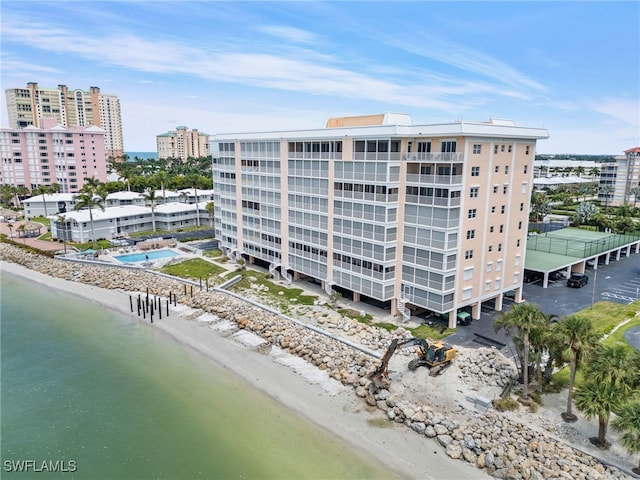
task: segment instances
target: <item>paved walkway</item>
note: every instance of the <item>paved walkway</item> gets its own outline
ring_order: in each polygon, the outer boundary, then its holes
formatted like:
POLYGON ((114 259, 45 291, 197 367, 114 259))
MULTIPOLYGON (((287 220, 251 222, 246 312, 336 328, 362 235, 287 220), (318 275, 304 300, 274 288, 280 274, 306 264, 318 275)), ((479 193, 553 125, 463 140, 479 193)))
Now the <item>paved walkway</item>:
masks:
MULTIPOLYGON (((5 234, 13 240, 44 251, 62 251, 64 248, 63 244, 55 242, 45 241, 39 240, 34 237, 19 237, 19 233, 18 228, 27 221, 23 220, 19 220, 12 223, 13 227, 11 230, 7 222, 0 222, 0 233, 5 234)), ((41 232, 44 233, 48 230, 43 224, 41 232)))

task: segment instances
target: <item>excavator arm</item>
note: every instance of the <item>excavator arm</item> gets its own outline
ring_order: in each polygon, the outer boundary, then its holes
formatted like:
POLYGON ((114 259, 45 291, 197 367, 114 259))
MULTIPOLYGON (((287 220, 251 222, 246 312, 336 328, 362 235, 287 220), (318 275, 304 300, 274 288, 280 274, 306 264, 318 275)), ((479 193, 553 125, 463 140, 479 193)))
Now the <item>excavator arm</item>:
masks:
POLYGON ((420 346, 425 352, 429 349, 429 345, 427 341, 420 338, 412 338, 405 340, 393 339, 391 343, 382 358, 380 364, 375 371, 370 374, 369 377, 377 388, 386 388, 385 383, 388 383, 388 365, 391 358, 398 348, 404 348, 412 346, 420 346))

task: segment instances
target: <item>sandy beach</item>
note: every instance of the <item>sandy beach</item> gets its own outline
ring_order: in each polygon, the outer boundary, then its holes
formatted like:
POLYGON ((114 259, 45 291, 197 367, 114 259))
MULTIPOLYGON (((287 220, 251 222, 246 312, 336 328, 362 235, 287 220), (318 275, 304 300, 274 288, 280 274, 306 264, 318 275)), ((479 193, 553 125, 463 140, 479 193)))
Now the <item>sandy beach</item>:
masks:
MULTIPOLYGON (((435 440, 420 436, 406 427, 387 421, 381 411, 369 407, 348 388, 336 381, 323 376, 314 365, 305 365, 277 351, 257 348, 251 335, 229 335, 224 328, 211 328, 204 314, 179 304, 171 309, 170 316, 156 321, 152 325, 142 319, 138 321, 163 331, 182 344, 201 353, 204 361, 210 361, 234 373, 253 386, 266 393, 294 412, 344 440, 356 451, 383 464, 403 478, 430 479, 490 479, 489 475, 467 463, 449 458, 435 440)), ((50 277, 17 265, 2 261, 0 265, 2 270, 90 300, 130 316, 129 295, 135 293, 100 288, 50 277)))

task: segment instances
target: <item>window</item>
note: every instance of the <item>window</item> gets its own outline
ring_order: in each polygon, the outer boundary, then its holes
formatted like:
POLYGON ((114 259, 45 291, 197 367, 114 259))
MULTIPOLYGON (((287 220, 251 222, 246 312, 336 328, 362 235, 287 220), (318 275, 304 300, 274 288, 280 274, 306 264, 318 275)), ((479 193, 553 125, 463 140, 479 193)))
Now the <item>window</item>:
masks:
POLYGON ((498 191, 498 187, 499 189, 498 185, 494 185, 493 188, 493 192, 495 195, 498 191))
POLYGON ((516 266, 520 265, 521 256, 519 253, 517 256, 516 254, 515 260, 515 264, 516 266))
POLYGON ((526 194, 527 190, 527 184, 526 182, 522 184, 521 191, 522 194, 526 194))
POLYGON ((493 262, 488 262, 487 265, 487 272, 491 272, 493 269, 493 262))
POLYGON ((527 145, 525 147, 525 154, 528 155, 529 155, 530 151, 530 147, 531 146, 527 145))
POLYGON ((505 144, 501 145, 500 151, 503 152, 505 151, 505 145, 503 145, 505 144))
POLYGON ((490 280, 485 283, 485 291, 489 291, 490 290, 491 284, 492 283, 490 280))
POLYGON ((466 233, 466 237, 468 240, 471 239, 475 238, 475 230, 471 229, 473 230, 468 230, 466 233))
POLYGON ((501 252, 502 250, 502 243, 499 243, 498 246, 498 252, 501 252))
POLYGON ((479 144, 474 144, 473 147, 473 154, 481 154, 481 145, 479 144))
POLYGON ((498 271, 498 272, 502 270, 502 260, 498 260, 498 261, 496 265, 496 271, 498 271))
POLYGON ((494 169, 495 173, 499 173, 499 167, 497 164, 494 169))
POLYGON ((505 205, 502 205, 501 208, 501 214, 504 214, 505 212, 505 207, 506 209, 505 205))
POLYGON ((473 166, 471 169, 471 176, 475 177, 479 176, 480 168, 479 166, 473 166))
POLYGON ((509 172, 509 165, 505 165, 504 172, 506 174, 510 173, 509 172))
POLYGON ((492 233, 494 232, 494 226, 490 226, 490 231, 489 229, 490 233, 492 233))
POLYGON ((469 250, 465 251, 465 259, 472 259, 473 257, 473 250, 469 250))
POLYGON ((529 173, 528 172, 528 165, 525 164, 523 168, 524 171, 522 172, 525 174, 529 173))
POLYGON ((522 228, 522 221, 519 221, 518 224, 518 229, 521 230, 522 228))
POLYGON ((463 289, 462 295, 462 299, 465 300, 471 299, 473 287, 468 287, 470 288, 463 289))
POLYGON ((521 243, 521 240, 519 239, 517 239, 516 246, 519 247, 520 247, 521 243))
POLYGON ((503 233, 504 229, 504 226, 502 225, 500 225, 499 230, 500 233, 503 233))
POLYGON ((494 145, 494 154, 497 154, 498 152, 498 145, 496 145, 498 144, 494 145))
POLYGON ((476 218, 477 214, 477 209, 473 208, 475 209, 469 209, 468 214, 468 218, 476 218))
POLYGON ((492 214, 495 213, 496 209, 496 207, 494 206, 491 207, 491 212, 492 214))
POLYGON ((456 141, 454 140, 452 141, 442 141, 441 144, 441 152, 444 153, 452 153, 456 152, 456 141))
POLYGON ((508 145, 508 152, 511 153, 512 151, 512 145, 508 145))
POLYGON ((524 211, 524 203, 520 203, 520 211, 524 211))
POLYGON ((478 196, 479 187, 471 187, 470 190, 470 198, 477 198, 478 196))
POLYGON ((473 267, 471 267, 464 270, 464 280, 471 280, 473 276, 473 267))
POLYGON ((493 248, 492 245, 489 245, 488 250, 488 252, 492 252, 493 248))
POLYGON ((508 185, 503 185, 503 194, 507 194, 508 189, 508 185))

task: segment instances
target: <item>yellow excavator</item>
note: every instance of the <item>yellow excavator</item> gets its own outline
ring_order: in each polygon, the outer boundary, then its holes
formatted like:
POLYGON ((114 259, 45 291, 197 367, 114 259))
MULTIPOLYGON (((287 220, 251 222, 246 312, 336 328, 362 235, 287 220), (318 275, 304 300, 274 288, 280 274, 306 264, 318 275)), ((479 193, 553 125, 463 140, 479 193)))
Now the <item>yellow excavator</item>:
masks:
POLYGON ((441 375, 457 356, 457 352, 455 348, 440 341, 429 341, 419 338, 405 339, 407 340, 394 339, 383 356, 380 365, 369 376, 373 383, 378 388, 388 388, 388 364, 395 351, 399 348, 405 348, 413 346, 418 346, 418 357, 410 361, 408 365, 409 370, 413 371, 419 367, 424 366, 429 368, 429 376, 441 375))

